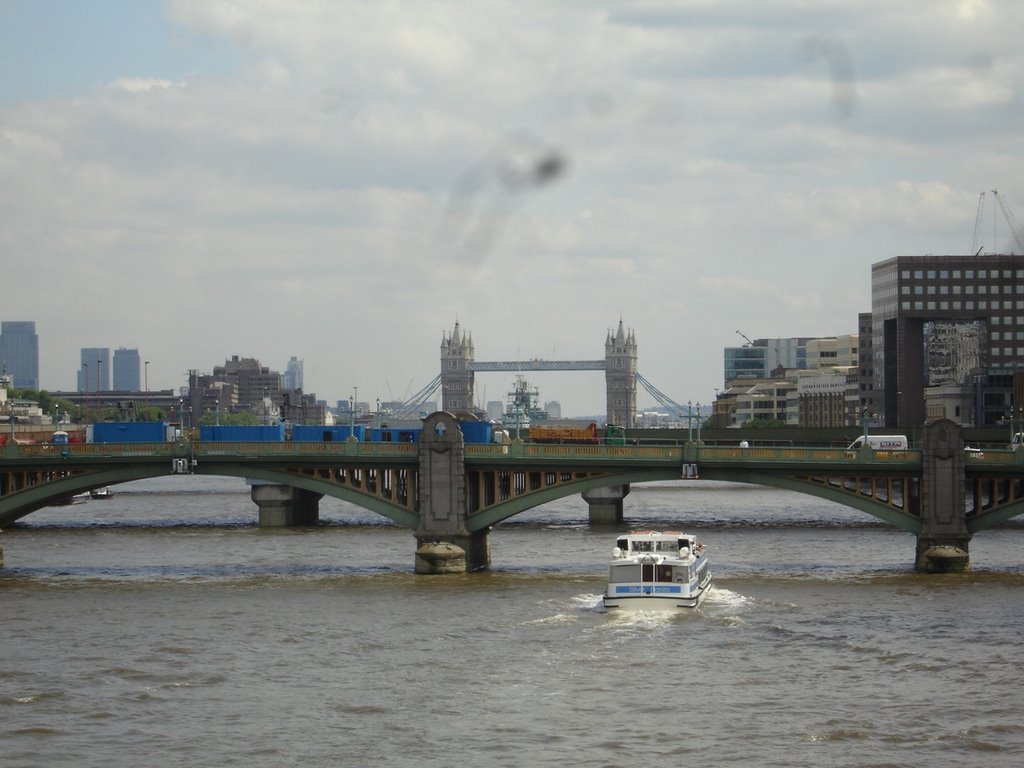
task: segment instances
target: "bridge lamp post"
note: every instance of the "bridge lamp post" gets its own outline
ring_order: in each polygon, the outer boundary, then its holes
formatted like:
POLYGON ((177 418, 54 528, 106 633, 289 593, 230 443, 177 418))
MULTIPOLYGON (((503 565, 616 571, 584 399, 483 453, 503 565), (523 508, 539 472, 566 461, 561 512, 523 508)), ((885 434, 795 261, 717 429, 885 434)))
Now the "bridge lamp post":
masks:
POLYGON ((376 400, 376 427, 379 429, 381 426, 381 418, 380 399, 379 396, 376 400))
POLYGON ((354 437, 355 415, 354 409, 355 407, 355 396, 353 395, 349 397, 350 413, 350 436, 354 437))

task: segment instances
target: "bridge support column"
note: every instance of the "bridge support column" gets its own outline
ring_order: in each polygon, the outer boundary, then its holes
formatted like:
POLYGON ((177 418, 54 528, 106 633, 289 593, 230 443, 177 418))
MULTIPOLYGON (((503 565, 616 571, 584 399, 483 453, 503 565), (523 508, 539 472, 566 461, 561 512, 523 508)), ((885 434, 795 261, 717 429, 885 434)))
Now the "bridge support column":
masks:
POLYGON ((262 484, 251 487, 251 498, 259 506, 259 527, 284 527, 317 525, 319 518, 318 503, 323 494, 289 486, 270 484, 262 484))
POLYGON ((916 568, 921 571, 934 573, 959 572, 969 569, 969 542, 971 537, 966 527, 965 495, 964 446, 961 426, 952 421, 944 419, 927 424, 924 429, 922 453, 922 472, 919 505, 922 528, 917 536, 916 557, 916 568))
POLYGON ((582 493, 582 498, 589 504, 589 524, 594 525, 615 525, 623 522, 623 500, 630 490, 629 484, 624 484, 588 490, 582 493))
POLYGON ((436 412, 424 420, 419 445, 419 526, 416 532, 417 548, 415 562, 416 572, 422 574, 461 573, 488 567, 490 563, 489 530, 471 531, 467 527, 468 510, 463 438, 457 421, 451 413, 436 412))

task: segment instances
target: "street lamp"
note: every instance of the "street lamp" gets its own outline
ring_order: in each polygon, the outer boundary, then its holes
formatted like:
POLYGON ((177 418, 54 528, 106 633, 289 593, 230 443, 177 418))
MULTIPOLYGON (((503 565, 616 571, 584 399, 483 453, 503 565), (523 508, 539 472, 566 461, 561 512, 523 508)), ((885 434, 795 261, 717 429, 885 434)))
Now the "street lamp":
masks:
POLYGON ((80 407, 84 418, 85 408, 88 398, 89 373, 88 370, 88 363, 83 361, 82 366, 83 370, 82 375, 82 398, 80 407))
POLYGON ((355 398, 353 394, 349 399, 350 421, 350 436, 354 437, 355 416, 354 412, 355 402, 355 398))

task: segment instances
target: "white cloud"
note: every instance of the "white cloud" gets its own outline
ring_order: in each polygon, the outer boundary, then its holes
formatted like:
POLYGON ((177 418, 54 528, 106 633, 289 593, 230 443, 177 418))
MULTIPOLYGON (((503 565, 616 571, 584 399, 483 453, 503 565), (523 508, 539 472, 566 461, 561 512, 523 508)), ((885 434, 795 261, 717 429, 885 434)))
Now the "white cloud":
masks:
MULTIPOLYGON (((178 0, 165 6, 175 34, 193 45, 229 45, 240 61, 237 75, 201 71, 150 73, 129 59, 109 87, 0 106, 0 239, 8 280, 49 289, 43 305, 26 293, 4 303, 4 319, 38 319, 45 385, 70 388, 80 346, 139 346, 150 363, 150 382, 179 385, 187 368, 210 369, 232 353, 253 355, 278 368, 293 354, 306 359, 307 385, 329 400, 415 381, 414 390, 436 375, 439 336, 458 318, 474 335, 480 359, 528 356, 601 357, 605 330, 621 317, 640 339, 643 373, 669 394, 705 402, 721 381, 721 347, 734 344, 736 326, 752 337, 850 332, 869 301, 871 263, 899 253, 964 252, 970 242, 978 191, 997 187, 1024 211, 1024 185, 1008 170, 1019 166, 1024 61, 1015 37, 1024 13, 1013 4, 851 3, 501 3, 209 2, 178 0), (507 174, 525 179, 549 155, 562 163, 557 177, 525 188, 507 174), (40 306, 74 307, 74 312, 42 315, 40 306)), ((599 413, 602 381, 541 395, 599 413)))

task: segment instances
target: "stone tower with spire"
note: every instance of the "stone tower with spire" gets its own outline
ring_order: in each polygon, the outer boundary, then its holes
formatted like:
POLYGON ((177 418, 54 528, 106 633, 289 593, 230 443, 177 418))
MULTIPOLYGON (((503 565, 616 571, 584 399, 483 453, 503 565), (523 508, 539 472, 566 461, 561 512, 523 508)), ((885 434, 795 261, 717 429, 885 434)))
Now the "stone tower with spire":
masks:
POLYGON ((440 349, 442 400, 441 409, 452 414, 460 414, 472 411, 474 399, 474 375, 469 366, 474 359, 475 352, 471 334, 463 334, 457 320, 451 334, 443 334, 440 349))
POLYGON ((635 426, 636 403, 637 344, 632 328, 627 334, 620 319, 616 333, 608 332, 605 345, 607 419, 608 423, 630 428, 635 426))

